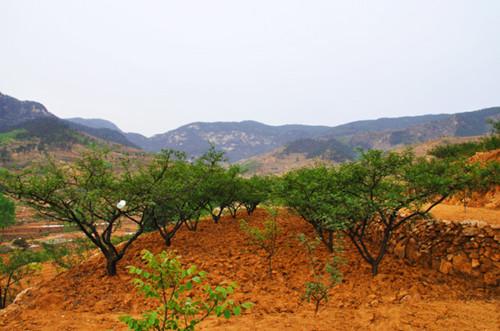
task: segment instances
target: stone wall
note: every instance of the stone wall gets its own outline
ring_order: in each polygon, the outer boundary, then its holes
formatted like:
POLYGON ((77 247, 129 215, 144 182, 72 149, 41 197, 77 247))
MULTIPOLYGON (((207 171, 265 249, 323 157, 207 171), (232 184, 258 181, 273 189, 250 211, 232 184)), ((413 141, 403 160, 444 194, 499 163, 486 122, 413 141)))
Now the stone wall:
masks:
MULTIPOLYGON (((429 220, 418 220, 401 226, 393 235, 388 251, 398 257, 413 265, 419 265, 437 270, 445 274, 453 274, 475 280, 482 284, 494 286, 500 285, 500 225, 494 225, 479 221, 459 221, 429 220)), ((380 237, 374 234, 374 240, 380 237)), ((380 233, 378 230, 371 233, 380 233)))

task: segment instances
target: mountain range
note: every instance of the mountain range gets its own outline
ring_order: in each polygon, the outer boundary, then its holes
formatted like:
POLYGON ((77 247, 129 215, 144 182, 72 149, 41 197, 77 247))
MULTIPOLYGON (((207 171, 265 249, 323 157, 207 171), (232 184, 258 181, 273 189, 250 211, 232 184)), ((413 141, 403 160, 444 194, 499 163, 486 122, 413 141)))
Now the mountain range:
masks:
POLYGON ((273 126, 253 121, 231 122, 194 122, 164 133, 149 137, 136 133, 123 132, 118 126, 108 120, 77 118, 60 119, 46 109, 42 104, 32 101, 22 101, 0 93, 0 146, 2 137, 12 137, 14 131, 17 138, 37 138, 39 143, 69 146, 76 142, 97 141, 155 152, 168 148, 185 151, 189 156, 197 156, 205 152, 212 143, 218 149, 224 151, 229 161, 234 162, 277 150, 282 154, 304 154, 306 158, 321 158, 341 162, 355 157, 357 148, 375 148, 387 150, 400 146, 419 143, 443 137, 461 137, 483 135, 489 131, 488 119, 500 119, 500 106, 463 113, 414 116, 357 121, 333 127, 304 125, 289 125, 273 126))

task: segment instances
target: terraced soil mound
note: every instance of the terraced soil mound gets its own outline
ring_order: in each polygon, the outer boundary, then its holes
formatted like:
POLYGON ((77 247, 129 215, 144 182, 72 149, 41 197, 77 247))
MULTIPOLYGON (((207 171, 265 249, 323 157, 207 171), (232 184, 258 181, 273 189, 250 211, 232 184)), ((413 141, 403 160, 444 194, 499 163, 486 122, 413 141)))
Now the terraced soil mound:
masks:
MULTIPOLYGON (((281 249, 276 258, 273 280, 266 276, 266 263, 262 257, 253 253, 236 221, 225 216, 219 225, 208 221, 202 221, 196 233, 183 228, 175 238, 172 247, 181 257, 184 264, 194 264, 208 272, 212 281, 234 280, 241 284, 234 299, 255 302, 255 307, 244 315, 228 320, 206 320, 200 330, 497 330, 500 317, 500 292, 498 288, 476 287, 466 280, 404 264, 388 255, 380 267, 381 273, 373 279, 367 265, 346 240, 344 257, 347 262, 343 265, 344 281, 331 291, 331 298, 316 317, 311 305, 300 300, 304 290, 304 284, 310 276, 306 253, 296 238, 300 232, 313 236, 310 226, 298 217, 284 213, 278 218, 283 230, 280 240, 281 249)), ((127 330, 117 317, 126 313, 137 314, 150 305, 135 290, 125 269, 126 265, 139 265, 141 250, 146 248, 156 253, 166 248, 157 234, 147 234, 137 241, 119 264, 118 277, 105 276, 103 260, 98 254, 79 267, 61 274, 24 293, 22 298, 0 315, 0 330, 127 330)), ((252 224, 260 224, 266 217, 265 211, 259 210, 251 217, 240 214, 252 224)), ((318 251, 320 258, 326 259, 329 253, 321 246, 318 251)))
MULTIPOLYGON (((489 190, 480 192, 473 192, 471 196, 467 198, 468 201, 467 206, 472 207, 476 207, 493 209, 500 210, 500 185, 495 187, 489 190)), ((500 162, 500 149, 484 152, 477 152, 474 156, 470 158, 470 162, 478 162, 481 164, 485 164, 491 162, 500 162)), ((463 202, 459 195, 447 200, 447 204, 463 206, 463 202)))

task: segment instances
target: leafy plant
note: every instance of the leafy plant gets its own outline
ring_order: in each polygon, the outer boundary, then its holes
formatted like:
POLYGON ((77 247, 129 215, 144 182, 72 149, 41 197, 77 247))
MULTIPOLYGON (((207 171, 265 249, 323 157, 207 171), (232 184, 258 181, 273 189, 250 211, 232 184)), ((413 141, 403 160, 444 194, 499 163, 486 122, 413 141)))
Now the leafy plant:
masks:
MULTIPOLYGON (((309 263, 312 275, 312 280, 305 283, 305 292, 302 299, 314 303, 315 309, 315 314, 319 313, 320 306, 329 300, 329 290, 341 282, 343 276, 338 267, 342 262, 342 259, 335 254, 329 263, 323 264, 317 257, 315 252, 322 239, 310 240, 303 234, 299 234, 298 239, 305 248, 309 259, 309 263), (326 276, 329 279, 325 279, 326 276)), ((341 246, 335 246, 335 252, 337 253, 342 251, 341 246)))
POLYGON ((241 178, 239 185, 240 185, 240 188, 238 200, 244 205, 248 215, 250 216, 256 209, 258 205, 268 200, 270 197, 272 190, 272 179, 269 177, 253 176, 249 178, 241 178))
POLYGON ((225 209, 235 218, 238 210, 242 205, 241 201, 238 201, 242 187, 240 184, 240 180, 241 170, 239 166, 234 165, 226 169, 221 167, 212 169, 204 184, 206 198, 206 209, 212 216, 215 223, 218 223, 225 209))
POLYGON ((147 214, 147 224, 152 226, 157 229, 164 240, 167 247, 171 245, 172 239, 179 230, 185 224, 189 230, 196 231, 199 219, 206 207, 207 201, 211 200, 211 193, 208 189, 207 182, 211 183, 216 182, 217 177, 213 175, 218 171, 213 171, 213 167, 218 167, 217 161, 213 160, 215 166, 205 160, 210 157, 207 153, 192 163, 188 163, 184 153, 168 150, 162 152, 161 157, 170 160, 170 166, 162 174, 163 178, 158 184, 152 194, 152 203, 147 214))
POLYGON ((0 145, 6 145, 10 143, 21 135, 26 133, 26 130, 21 129, 11 130, 13 131, 4 132, 0 133, 0 145))
POLYGON ((334 231, 345 230, 347 223, 347 216, 352 212, 345 208, 343 203, 346 197, 339 188, 340 187, 338 174, 335 169, 322 166, 318 166, 313 168, 305 168, 290 172, 284 176, 281 182, 280 194, 284 205, 300 216, 307 222, 311 224, 315 230, 317 235, 332 253, 334 249, 334 231))
POLYGON ((269 277, 272 278, 273 270, 273 259, 280 247, 278 243, 278 239, 281 232, 281 229, 277 221, 278 213, 277 209, 268 208, 267 210, 271 218, 265 219, 263 228, 255 226, 251 226, 244 220, 240 221, 240 227, 248 236, 250 244, 264 251, 265 253, 265 259, 267 260, 268 272, 269 277))
POLYGON ((500 120, 495 121, 489 119, 488 123, 491 127, 491 135, 483 137, 477 141, 460 143, 439 145, 430 150, 429 154, 438 158, 450 158, 454 159, 471 157, 478 152, 494 150, 500 148, 500 120))
POLYGON ((15 206, 14 202, 13 202, 0 193, 0 228, 3 228, 14 224, 15 222, 15 206))
POLYGON ((44 261, 45 257, 42 253, 29 251, 30 250, 15 250, 7 256, 0 256, 0 309, 4 308, 12 301, 15 296, 21 289, 20 282, 28 276, 42 269, 39 263, 44 261))
POLYGON ((371 265, 373 275, 377 275, 379 265, 386 253, 388 245, 394 231, 406 223, 419 217, 425 217, 436 206, 452 195, 466 188, 473 188, 477 182, 477 173, 476 166, 459 161, 416 158, 410 151, 399 154, 372 150, 362 154, 359 161, 341 165, 336 174, 337 178, 336 191, 341 193, 343 197, 340 203, 347 212, 344 216, 348 226, 345 232, 351 240, 364 260, 371 265), (382 235, 380 240, 372 246, 368 244, 368 230, 375 224, 380 225, 382 235))
POLYGON ((112 276, 116 274, 117 264, 133 241, 137 239, 144 231, 145 217, 149 212, 156 187, 164 180, 164 170, 170 166, 170 160, 159 157, 145 167, 139 162, 134 163, 129 159, 116 160, 108 151, 95 150, 85 154, 73 164, 66 164, 48 159, 46 163, 40 166, 34 166, 20 173, 7 173, 0 179, 6 193, 20 200, 36 210, 40 214, 50 219, 77 226, 102 253, 106 259, 106 270, 108 275, 112 276), (135 232, 123 245, 118 246, 113 241, 114 234, 124 218, 137 225, 135 232), (126 201, 126 207, 120 209, 117 203, 122 200, 126 201))
POLYGON ((164 251, 156 255, 144 249, 142 257, 148 268, 147 270, 132 266, 128 267, 131 274, 137 276, 133 281, 137 288, 148 298, 158 301, 158 307, 154 310, 143 313, 141 318, 137 319, 127 315, 119 318, 132 330, 138 331, 155 330, 160 331, 169 330, 193 331, 198 324, 211 315, 228 318, 241 314, 242 309, 249 309, 252 303, 245 303, 238 305, 229 298, 236 287, 235 283, 224 285, 212 286, 207 283, 207 273, 198 270, 194 265, 184 270, 178 258, 164 251))

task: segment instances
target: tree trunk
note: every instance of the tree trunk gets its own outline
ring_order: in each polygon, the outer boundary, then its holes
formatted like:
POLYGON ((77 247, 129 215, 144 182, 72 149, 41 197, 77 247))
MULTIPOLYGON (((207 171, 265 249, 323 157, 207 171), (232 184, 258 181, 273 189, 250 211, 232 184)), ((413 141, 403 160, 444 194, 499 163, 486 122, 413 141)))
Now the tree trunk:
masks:
POLYGON ((4 293, 2 293, 2 288, 0 288, 0 309, 4 309, 5 308, 3 296, 4 293))
POLYGON ((13 272, 9 273, 9 276, 5 285, 3 289, 3 297, 2 294, 1 287, 0 290, 0 309, 2 309, 6 308, 9 289, 12 283, 11 284, 11 280, 13 276, 13 272))
POLYGON ((247 206, 246 207, 248 216, 251 216, 255 210, 257 206, 258 205, 252 204, 247 206))
POLYGON ((328 241, 327 245, 329 252, 333 253, 334 240, 333 237, 333 231, 331 230, 327 230, 328 236, 328 241))
POLYGON ((378 273, 379 262, 377 261, 375 261, 371 264, 372 268, 372 276, 376 276, 378 273))
POLYGON ((321 240, 325 245, 330 253, 333 253, 333 231, 329 230, 327 230, 325 231, 329 234, 328 235, 326 238, 323 231, 318 225, 317 232, 321 240))
POLYGON ((172 243, 171 239, 172 239, 171 237, 167 235, 167 236, 164 237, 165 245, 168 247, 170 247, 172 243))
POLYGON ((317 300, 315 304, 315 315, 316 315, 318 314, 321 302, 321 300, 317 300))
POLYGON ((106 267, 108 277, 109 276, 115 276, 117 273, 117 268, 116 268, 118 260, 117 258, 107 258, 107 262, 106 267))
POLYGON ((187 220, 186 225, 188 229, 189 230, 195 232, 197 231, 197 227, 198 227, 199 220, 194 220, 196 221, 188 221, 187 220))
POLYGON ((271 279, 273 278, 272 270, 273 270, 272 260, 272 256, 269 256, 268 259, 268 274, 271 279))
POLYGON ((235 219, 236 219, 237 212, 235 208, 229 208, 230 213, 232 218, 235 219))

